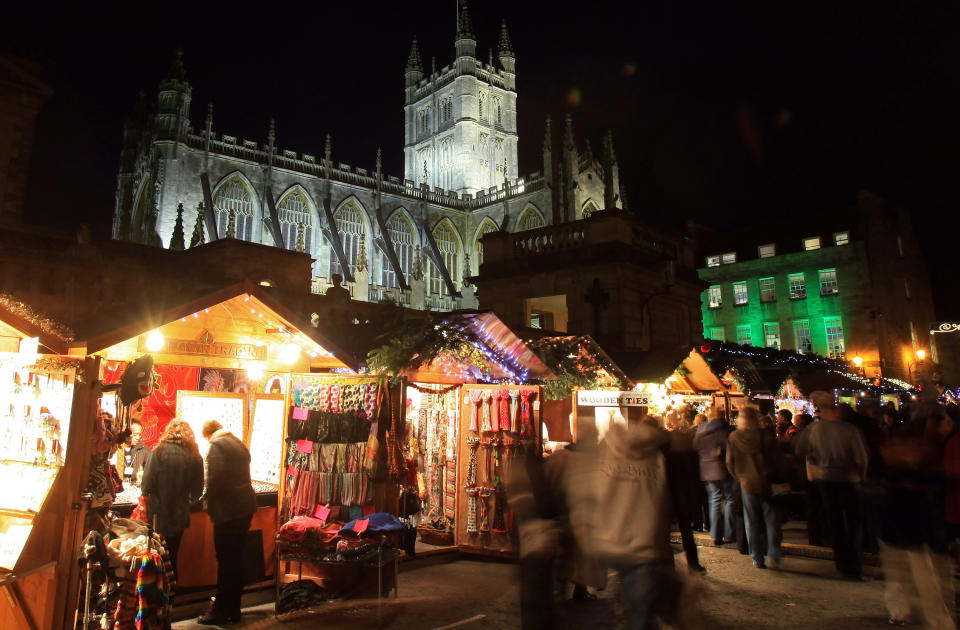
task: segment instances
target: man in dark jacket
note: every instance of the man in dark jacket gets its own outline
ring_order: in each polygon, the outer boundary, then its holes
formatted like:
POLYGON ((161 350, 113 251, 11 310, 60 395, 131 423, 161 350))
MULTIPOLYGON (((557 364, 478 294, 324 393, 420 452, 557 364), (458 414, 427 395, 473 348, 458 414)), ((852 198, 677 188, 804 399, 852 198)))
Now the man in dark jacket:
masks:
POLYGON ((205 422, 202 431, 210 446, 206 462, 207 471, 206 475, 207 485, 205 495, 208 513, 214 525, 214 543, 217 562, 217 591, 208 611, 198 619, 201 624, 218 625, 238 621, 240 617, 244 570, 243 564, 244 544, 256 506, 256 500, 250 477, 250 453, 241 440, 225 429, 215 419, 205 422))
POLYGON ((721 545, 734 540, 735 532, 733 501, 733 480, 727 471, 725 463, 727 444, 730 430, 717 409, 712 409, 709 421, 699 427, 693 441, 693 446, 699 455, 700 477, 705 484, 709 503, 710 533, 715 545, 721 545))
POLYGON ((117 467, 123 474, 123 483, 133 485, 139 485, 140 481, 139 477, 144 468, 150 452, 149 448, 141 442, 142 425, 139 420, 134 419, 130 421, 129 435, 117 452, 117 467))

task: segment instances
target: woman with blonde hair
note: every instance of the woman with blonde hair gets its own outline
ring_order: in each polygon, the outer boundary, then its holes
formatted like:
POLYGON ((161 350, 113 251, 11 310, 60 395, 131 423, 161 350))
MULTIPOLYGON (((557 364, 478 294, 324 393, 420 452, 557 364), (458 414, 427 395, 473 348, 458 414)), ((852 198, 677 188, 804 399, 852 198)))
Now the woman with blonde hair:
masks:
POLYGON ((775 438, 761 427, 757 409, 753 407, 743 407, 737 417, 737 429, 729 438, 726 456, 726 467, 740 483, 747 539, 754 566, 761 569, 766 568, 765 555, 769 557, 774 567, 778 569, 781 561, 781 542, 782 534, 774 506, 771 501, 771 483, 776 475, 780 454, 775 438), (761 548, 761 521, 766 530, 767 550, 761 548))
POLYGON ((190 524, 190 505, 201 497, 204 484, 204 467, 192 429, 186 421, 176 418, 168 423, 157 445, 148 458, 145 467, 141 489, 143 496, 147 497, 147 514, 156 531, 164 536, 174 569, 177 575, 178 563, 177 555, 183 532, 190 524))

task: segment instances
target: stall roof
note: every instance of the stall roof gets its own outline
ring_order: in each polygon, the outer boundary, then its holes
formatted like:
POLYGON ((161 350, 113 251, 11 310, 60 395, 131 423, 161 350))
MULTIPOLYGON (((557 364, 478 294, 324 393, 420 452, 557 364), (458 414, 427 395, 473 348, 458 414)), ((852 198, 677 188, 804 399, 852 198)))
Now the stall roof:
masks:
POLYGON ((531 379, 547 379, 553 375, 550 371, 537 356, 500 318, 490 311, 481 312, 475 311, 456 311, 449 314, 448 320, 461 322, 483 343, 489 347, 495 348, 499 354, 511 362, 531 379))
POLYGON ((6 336, 23 338, 38 337, 41 351, 45 348, 48 352, 56 354, 66 354, 72 332, 62 324, 38 314, 24 304, 8 296, 1 296, 0 301, 0 336, 6 336))
POLYGON ((70 344, 71 350, 92 354, 147 333, 162 326, 176 322, 239 298, 253 300, 251 312, 266 310, 276 315, 278 320, 292 334, 301 334, 347 367, 356 370, 358 365, 352 356, 308 323, 303 321, 282 303, 268 293, 266 289, 249 281, 244 281, 213 292, 176 299, 169 296, 146 297, 134 306, 115 309, 112 317, 99 317, 92 321, 83 322, 78 333, 81 340, 70 344))
POLYGON ((677 346, 674 347, 643 352, 622 352, 613 354, 612 358, 632 382, 663 382, 675 372, 691 354, 690 346, 677 346))
POLYGON ((598 364, 613 378, 632 388, 635 384, 622 369, 596 341, 591 335, 576 336, 559 334, 555 332, 527 328, 523 330, 524 337, 528 337, 527 342, 540 349, 540 342, 558 343, 565 353, 580 352, 582 358, 584 354, 594 356, 599 359, 598 364))

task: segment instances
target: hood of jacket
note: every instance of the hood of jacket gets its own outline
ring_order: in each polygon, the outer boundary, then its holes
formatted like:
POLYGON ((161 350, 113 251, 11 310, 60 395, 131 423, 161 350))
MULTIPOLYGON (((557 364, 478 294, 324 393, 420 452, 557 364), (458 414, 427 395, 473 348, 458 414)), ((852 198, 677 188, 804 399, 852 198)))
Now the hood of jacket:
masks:
POLYGON ((604 438, 606 446, 614 456, 623 457, 629 459, 643 459, 651 456, 657 451, 661 450, 669 441, 669 434, 665 431, 656 426, 641 422, 630 426, 616 425, 611 426, 604 438))

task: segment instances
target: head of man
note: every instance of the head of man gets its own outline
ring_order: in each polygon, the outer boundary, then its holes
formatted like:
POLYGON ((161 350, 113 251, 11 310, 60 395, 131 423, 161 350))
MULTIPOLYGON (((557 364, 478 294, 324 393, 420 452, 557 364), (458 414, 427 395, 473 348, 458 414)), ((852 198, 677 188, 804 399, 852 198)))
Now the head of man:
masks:
POLYGON ((142 425, 139 420, 134 419, 130 421, 130 434, 126 441, 129 446, 134 446, 141 442, 142 425))
POLYGON ((793 416, 792 412, 787 409, 780 409, 777 413, 778 418, 778 422, 785 424, 791 424, 793 416))
POLYGON ((202 434, 205 440, 209 440, 213 435, 215 433, 223 428, 221 423, 216 420, 207 420, 203 425, 202 430, 202 434))
POLYGON ((737 417, 737 430, 747 430, 760 428, 760 420, 758 412, 756 408, 751 406, 745 406, 740 411, 737 417))
POLYGON ((819 413, 821 419, 828 420, 840 420, 842 416, 840 408, 836 405, 833 395, 829 392, 818 390, 810 393, 810 398, 819 413))

